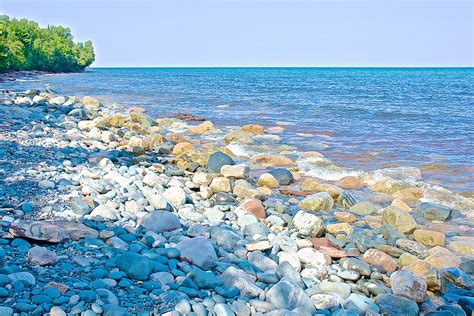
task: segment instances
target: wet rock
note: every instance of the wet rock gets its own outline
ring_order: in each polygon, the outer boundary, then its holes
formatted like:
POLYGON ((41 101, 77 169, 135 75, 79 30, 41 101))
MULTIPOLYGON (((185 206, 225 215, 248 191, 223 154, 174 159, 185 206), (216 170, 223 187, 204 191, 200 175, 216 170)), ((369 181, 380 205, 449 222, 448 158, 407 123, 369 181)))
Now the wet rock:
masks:
POLYGON ((474 283, 472 279, 463 271, 457 268, 445 268, 440 271, 442 278, 454 284, 459 287, 470 289, 473 287, 474 283))
POLYGON ((260 125, 254 124, 247 124, 242 126, 241 125, 241 130, 245 132, 246 133, 253 135, 263 135, 264 133, 264 127, 260 125))
POLYGON ((278 155, 268 155, 262 154, 264 155, 259 155, 253 158, 253 162, 268 166, 285 166, 292 165, 293 161, 289 158, 284 156, 278 155))
POLYGON ((235 165, 234 161, 231 157, 226 154, 222 152, 214 152, 209 158, 207 162, 207 170, 212 173, 219 173, 221 170, 222 166, 227 165, 235 165))
POLYGON ((209 270, 214 264, 217 260, 217 256, 213 246, 207 238, 201 237, 195 237, 183 241, 177 244, 176 248, 180 250, 181 258, 205 270, 209 270))
POLYGON ((395 272, 391 274, 390 279, 393 294, 398 296, 402 296, 407 298, 418 302, 422 302, 426 297, 427 285, 424 279, 418 276, 410 271, 405 270, 401 270, 395 272))
POLYGON ((358 179, 357 177, 351 176, 345 176, 336 183, 336 185, 342 188, 347 189, 355 189, 359 188, 363 186, 363 182, 358 179))
POLYGON ((55 263, 58 259, 58 258, 55 252, 47 249, 48 248, 38 246, 34 246, 28 251, 28 255, 27 259, 33 264, 42 266, 43 265, 49 265, 55 263))

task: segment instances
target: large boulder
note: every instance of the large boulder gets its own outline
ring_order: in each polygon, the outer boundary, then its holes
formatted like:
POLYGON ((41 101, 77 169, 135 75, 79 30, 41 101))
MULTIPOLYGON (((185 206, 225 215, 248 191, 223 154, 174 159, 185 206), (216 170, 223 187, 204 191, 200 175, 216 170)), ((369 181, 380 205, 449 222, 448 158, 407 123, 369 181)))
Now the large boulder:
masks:
POLYGON ((309 315, 313 313, 316 309, 312 301, 303 289, 289 280, 285 278, 283 278, 268 291, 266 295, 266 301, 274 305, 276 308, 292 310, 298 308, 303 314, 309 315))
POLYGON ((147 280, 149 276, 153 269, 152 261, 148 257, 131 252, 127 252, 117 256, 116 264, 119 269, 127 274, 127 276, 133 279, 142 281, 147 280))
POLYGON ((219 173, 221 170, 222 166, 227 165, 235 165, 234 161, 231 157, 226 154, 222 152, 214 152, 209 158, 207 164, 207 170, 212 173, 219 173))
POLYGON ((171 231, 180 228, 180 221, 178 216, 173 213, 166 211, 154 211, 147 214, 138 220, 138 224, 143 227, 148 231, 152 231, 158 233, 167 231, 171 231))
POLYGON ((199 236, 192 238, 180 242, 176 246, 177 249, 180 250, 181 258, 188 261, 193 264, 205 270, 211 269, 214 265, 218 258, 214 248, 208 239, 204 237, 199 236))

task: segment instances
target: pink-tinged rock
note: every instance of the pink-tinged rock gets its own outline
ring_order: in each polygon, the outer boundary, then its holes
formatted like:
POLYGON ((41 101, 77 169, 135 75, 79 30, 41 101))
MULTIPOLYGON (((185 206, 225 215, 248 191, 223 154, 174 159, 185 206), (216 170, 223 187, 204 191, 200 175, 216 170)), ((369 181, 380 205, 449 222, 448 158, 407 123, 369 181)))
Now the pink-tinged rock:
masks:
POLYGON ((380 266, 386 271, 388 272, 392 272, 396 270, 397 268, 397 260, 396 260, 392 257, 384 252, 377 249, 368 249, 364 254, 362 258, 363 261, 369 264, 372 264, 380 266))
POLYGON ((204 237, 199 236, 185 240, 177 244, 176 248, 180 250, 181 258, 203 269, 207 270, 211 268, 217 260, 217 255, 214 248, 208 239, 204 237))
POLYGON ((43 265, 49 265, 54 263, 57 262, 58 258, 55 252, 52 251, 47 249, 48 248, 37 246, 33 246, 28 252, 28 254, 27 259, 33 264, 42 266, 43 265))
POLYGON ((327 255, 332 258, 336 258, 337 259, 347 257, 356 256, 359 254, 351 253, 332 247, 328 247, 322 246, 320 248, 319 246, 319 251, 327 255))
POLYGON ((245 210, 246 212, 251 213, 258 217, 258 218, 263 219, 266 217, 264 205, 257 199, 253 198, 249 198, 247 199, 246 199, 240 203, 239 207, 245 210))
POLYGON ((305 197, 311 194, 310 192, 299 191, 284 187, 282 188, 280 188, 279 191, 281 194, 288 195, 303 197, 305 197))

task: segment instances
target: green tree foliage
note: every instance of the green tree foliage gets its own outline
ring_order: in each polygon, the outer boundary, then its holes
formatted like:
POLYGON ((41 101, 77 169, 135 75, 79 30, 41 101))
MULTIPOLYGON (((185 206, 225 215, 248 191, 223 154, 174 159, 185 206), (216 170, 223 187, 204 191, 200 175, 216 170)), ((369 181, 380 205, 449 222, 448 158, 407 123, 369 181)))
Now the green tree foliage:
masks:
POLYGON ((84 43, 74 43, 70 29, 60 26, 49 26, 46 28, 42 28, 35 22, 24 19, 10 19, 8 16, 0 15, 0 71, 17 70, 38 70, 56 72, 68 72, 81 71, 92 63, 95 57, 92 42, 88 41, 84 43))

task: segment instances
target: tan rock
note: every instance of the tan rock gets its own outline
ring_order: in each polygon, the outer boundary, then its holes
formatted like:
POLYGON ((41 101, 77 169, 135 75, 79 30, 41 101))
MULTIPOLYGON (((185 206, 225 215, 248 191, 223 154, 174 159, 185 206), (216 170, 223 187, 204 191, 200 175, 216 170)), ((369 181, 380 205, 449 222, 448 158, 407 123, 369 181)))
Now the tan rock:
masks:
POLYGON ((351 213, 347 212, 334 212, 334 216, 336 219, 336 220, 340 222, 353 223, 356 221, 356 217, 351 213))
POLYGON ((270 188, 274 188, 278 187, 278 182, 277 180, 272 174, 268 173, 263 173, 259 178, 257 182, 259 186, 264 186, 270 188))
POLYGON ((387 254, 379 250, 375 249, 369 249, 363 254, 362 259, 363 261, 369 264, 375 264, 381 266, 384 270, 388 272, 392 272, 396 270, 397 268, 397 262, 394 258, 387 254))
POLYGON ((245 246, 248 252, 249 251, 264 251, 269 249, 273 247, 272 246, 271 243, 267 240, 263 240, 265 241, 261 241, 247 244, 245 246))
POLYGON ((189 133, 194 134, 204 134, 212 131, 215 130, 214 124, 210 121, 206 121, 198 125, 191 127, 188 131, 189 133))
POLYGON ((403 200, 397 198, 392 201, 391 206, 393 206, 406 211, 409 212, 413 211, 412 210, 412 208, 406 204, 403 200))
POLYGON ((214 178, 209 186, 214 193, 225 192, 230 192, 232 191, 231 184, 229 179, 224 177, 218 177, 214 178))
POLYGON ((417 201, 421 198, 423 197, 423 193, 421 189, 422 188, 413 187, 409 187, 407 188, 403 188, 392 194, 396 198, 402 199, 400 200, 405 201, 409 201, 413 202, 417 201))
POLYGON ((407 252, 406 252, 402 254, 401 254, 398 260, 399 266, 402 268, 409 265, 414 262, 420 259, 417 258, 417 257, 407 252))
POLYGON ((239 198, 256 198, 263 201, 265 193, 260 191, 261 190, 254 189, 250 187, 239 184, 236 184, 234 188, 233 193, 239 198))
POLYGON ((418 229, 413 232, 413 238, 417 241, 424 245, 431 247, 438 246, 444 246, 445 244, 446 239, 444 234, 440 232, 428 230, 418 229))
POLYGON ((263 135, 264 133, 264 127, 260 125, 254 124, 246 124, 248 125, 243 125, 241 128, 242 131, 248 134, 257 135, 263 135))
POLYGON ((241 131, 233 131, 226 135, 226 136, 224 139, 224 141, 228 144, 234 142, 248 143, 252 143, 253 141, 251 137, 246 133, 241 131))
POLYGON ((253 162, 255 163, 259 163, 263 165, 274 166, 286 166, 291 165, 293 164, 293 160, 287 157, 279 155, 267 155, 263 154, 265 155, 259 155, 253 158, 253 162))
POLYGON ((436 246, 428 250, 429 256, 424 260, 429 263, 433 266, 439 269, 446 268, 454 267, 458 268, 461 264, 461 260, 459 256, 447 249, 439 246, 436 246))
POLYGON ((360 181, 357 177, 351 176, 346 176, 339 180, 336 184, 338 186, 345 189, 356 189, 361 187, 364 185, 362 181, 360 181))
POLYGON ((387 224, 400 232, 405 234, 410 233, 416 229, 417 225, 415 221, 411 215, 407 212, 401 209, 391 206, 389 206, 383 210, 383 214, 382 221, 383 224, 387 224))
POLYGON ((333 235, 341 231, 349 235, 353 233, 353 229, 352 226, 346 223, 339 223, 335 224, 328 224, 326 228, 327 232, 328 232, 333 235))
POLYGON ((342 189, 337 186, 331 184, 325 183, 318 185, 317 190, 320 192, 325 192, 329 194, 333 199, 337 199, 337 198, 340 194, 342 191, 342 189))
POLYGON ((304 180, 300 187, 301 187, 301 189, 305 191, 316 192, 318 187, 320 183, 314 178, 308 178, 304 180))
POLYGON ((193 147, 191 143, 186 142, 182 142, 175 145, 172 152, 173 155, 178 156, 183 154, 187 152, 189 152, 193 150, 193 147))
POLYGON ((357 203, 349 208, 349 211, 356 214, 361 215, 370 215, 374 214, 376 210, 374 205, 370 202, 366 201, 362 201, 362 202, 357 203))
POLYGON ((458 239, 453 241, 448 244, 448 248, 457 254, 461 256, 470 256, 474 255, 474 237, 458 237, 456 238, 458 239))
POLYGON ((238 179, 245 179, 249 177, 250 169, 246 164, 239 164, 235 165, 225 165, 221 167, 221 173, 224 177, 238 179))
POLYGON ((402 269, 404 270, 408 270, 414 273, 425 280, 427 284, 428 289, 433 291, 437 291, 441 290, 442 286, 442 281, 438 270, 429 263, 425 261, 421 260, 416 260, 402 269))
POLYGON ((320 193, 313 194, 308 196, 304 199, 298 204, 301 209, 312 211, 327 211, 331 209, 334 205, 334 201, 333 199, 328 193, 324 192, 318 192, 320 193))

